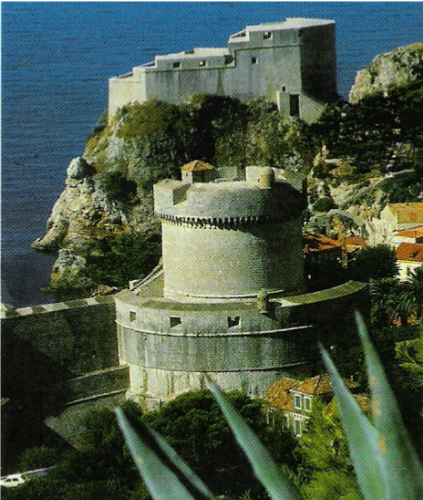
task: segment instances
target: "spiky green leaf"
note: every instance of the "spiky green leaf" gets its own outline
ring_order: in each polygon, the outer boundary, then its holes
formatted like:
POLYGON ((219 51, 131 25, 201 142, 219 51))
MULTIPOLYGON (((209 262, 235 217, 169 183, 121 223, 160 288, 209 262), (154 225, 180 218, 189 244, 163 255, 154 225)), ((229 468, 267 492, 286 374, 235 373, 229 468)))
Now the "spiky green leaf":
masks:
POLYGON ((212 495, 207 488, 198 477, 159 435, 146 427, 143 428, 148 434, 141 439, 119 407, 115 409, 119 425, 124 435, 132 456, 141 475, 154 500, 200 500, 213 499, 212 495))
POLYGON ((362 412, 359 406, 345 385, 335 366, 326 350, 322 348, 322 357, 327 370, 330 376, 339 410, 342 424, 346 434, 349 446, 351 459, 356 473, 359 486, 365 498, 375 500, 385 500, 389 498, 383 478, 383 474, 382 452, 379 445, 380 436, 376 430, 362 412))
POLYGON ((389 495, 385 498, 396 499, 418 500, 423 498, 423 469, 408 434, 405 426, 394 395, 386 378, 382 364, 370 340, 362 316, 357 312, 356 317, 359 332, 364 348, 372 399, 372 410, 375 427, 379 433, 380 445, 382 452, 384 477, 389 495))

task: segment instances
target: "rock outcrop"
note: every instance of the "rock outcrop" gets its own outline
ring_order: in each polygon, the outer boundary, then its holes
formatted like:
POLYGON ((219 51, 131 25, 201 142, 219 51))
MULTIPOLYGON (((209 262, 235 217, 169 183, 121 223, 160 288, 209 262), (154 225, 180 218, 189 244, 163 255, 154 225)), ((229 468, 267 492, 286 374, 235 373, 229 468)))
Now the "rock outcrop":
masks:
POLYGON ((378 91, 385 91, 394 86, 414 81, 423 79, 423 43, 417 43, 409 46, 399 48, 390 52, 379 55, 375 58, 369 66, 359 71, 356 76, 355 82, 349 94, 349 102, 356 103, 365 96, 378 91))
POLYGON ((110 201, 106 191, 98 178, 92 177, 93 169, 83 158, 77 158, 71 161, 67 171, 66 186, 60 197, 55 204, 47 223, 47 231, 44 237, 37 239, 32 246, 35 250, 50 251, 65 248, 82 255, 92 253, 101 247, 100 243, 103 239, 114 236, 126 230, 126 217, 122 209, 116 201, 110 201))

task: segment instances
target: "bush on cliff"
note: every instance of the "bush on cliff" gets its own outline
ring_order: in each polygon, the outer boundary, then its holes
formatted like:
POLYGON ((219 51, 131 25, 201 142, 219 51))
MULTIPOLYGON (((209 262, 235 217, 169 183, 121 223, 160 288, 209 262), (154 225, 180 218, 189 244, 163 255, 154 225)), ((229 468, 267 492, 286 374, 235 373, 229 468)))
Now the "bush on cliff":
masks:
POLYGON ((97 283, 119 287, 127 287, 129 280, 142 278, 147 274, 157 265, 161 255, 161 246, 159 241, 154 238, 148 240, 142 235, 135 233, 129 233, 112 240, 110 239, 103 241, 103 252, 101 256, 93 256, 87 257, 87 265, 83 272, 85 276, 97 283))

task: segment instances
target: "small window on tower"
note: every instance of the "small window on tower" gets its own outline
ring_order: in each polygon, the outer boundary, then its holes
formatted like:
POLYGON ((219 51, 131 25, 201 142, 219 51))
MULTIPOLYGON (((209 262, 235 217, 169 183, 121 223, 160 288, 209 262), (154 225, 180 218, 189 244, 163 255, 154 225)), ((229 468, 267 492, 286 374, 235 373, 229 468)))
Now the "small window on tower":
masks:
POLYGON ((170 318, 170 325, 172 328, 177 326, 181 324, 181 319, 180 317, 172 316, 170 318))
POLYGON ((230 316, 232 317, 228 317, 228 326, 229 328, 233 327, 241 325, 240 324, 240 317, 238 316, 230 316))
POLYGON ((135 321, 136 319, 136 312, 134 311, 130 311, 129 314, 129 318, 131 322, 135 321))
POLYGON ((253 65, 258 63, 258 58, 256 57, 252 57, 251 60, 251 62, 253 65))
POLYGON ((263 39, 271 39, 272 37, 272 32, 268 31, 265 31, 263 34, 263 39))
POLYGON ((178 61, 173 63, 173 68, 176 69, 180 68, 181 63, 178 61))
POLYGON ((206 64, 206 60, 202 60, 199 62, 199 66, 202 67, 206 67, 207 63, 206 64))

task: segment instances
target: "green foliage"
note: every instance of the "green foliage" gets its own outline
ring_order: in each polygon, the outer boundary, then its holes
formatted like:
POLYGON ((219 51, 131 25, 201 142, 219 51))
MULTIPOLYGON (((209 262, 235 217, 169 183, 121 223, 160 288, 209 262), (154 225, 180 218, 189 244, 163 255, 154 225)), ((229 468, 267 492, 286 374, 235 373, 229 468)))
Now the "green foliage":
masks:
POLYGON ((392 153, 397 149, 396 144, 408 144, 408 153, 397 158, 398 169, 409 167, 417 170, 419 165, 417 158, 422 151, 423 129, 423 88, 421 80, 390 88, 388 92, 379 92, 363 97, 358 103, 352 104, 343 101, 339 101, 326 107, 318 122, 309 127, 309 132, 314 138, 317 145, 321 148, 325 145, 332 157, 348 158, 350 163, 354 165, 356 174, 364 174, 376 166, 384 172, 392 153))
POLYGON ((332 197, 328 196, 324 196, 326 197, 319 198, 313 205, 313 210, 317 212, 327 212, 331 210, 332 209, 337 208, 337 206, 334 201, 332 197))
POLYGON ((19 462, 19 470, 24 471, 28 471, 52 466, 56 464, 58 457, 57 451, 53 448, 43 445, 43 446, 32 448, 27 449, 21 456, 19 462))
POLYGON ((369 247, 360 251, 357 255, 352 270, 353 279, 360 281, 364 281, 375 280, 385 278, 394 278, 398 272, 398 266, 396 258, 395 250, 388 246, 383 244, 380 244, 373 247, 369 247))
MULTIPOLYGON (((307 492, 307 496, 314 498, 313 490, 321 488, 319 478, 324 477, 324 473, 329 471, 335 472, 344 478, 348 478, 348 492, 355 483, 354 491, 358 491, 348 450, 347 440, 343 430, 337 406, 334 402, 326 404, 314 397, 312 411, 297 451, 300 463, 299 468, 299 474, 304 484, 301 492, 307 492)), ((342 492, 342 480, 337 488, 342 492)))
MULTIPOLYGON (((147 424, 157 431, 196 472, 208 484, 213 485, 215 493, 237 495, 249 488, 254 495, 258 496, 258 488, 247 460, 238 447, 227 423, 215 400, 208 391, 196 391, 181 396, 166 405, 158 411, 146 415, 145 420, 147 424)), ((234 392, 228 394, 228 398, 255 431, 264 441, 269 443, 275 441, 275 432, 268 429, 264 421, 261 403, 253 400, 240 393, 234 392)), ((288 436, 284 454, 278 449, 279 459, 292 463, 291 455, 294 445, 292 438, 288 436)))
POLYGON ((122 172, 118 171, 108 171, 101 174, 100 178, 109 198, 113 200, 124 202, 128 202, 135 197, 137 191, 137 187, 136 183, 132 181, 127 179, 122 172))
MULTIPOLYGON (((150 192, 153 185, 163 178, 179 178, 181 166, 194 159, 206 161, 217 167, 256 165, 267 165, 280 168, 287 164, 294 153, 299 156, 307 171, 315 152, 312 137, 306 134, 307 126, 299 121, 286 122, 279 113, 275 104, 261 99, 253 99, 249 104, 230 97, 209 95, 194 95, 185 103, 178 106, 151 99, 143 104, 135 104, 124 106, 109 129, 101 133, 104 148, 97 151, 95 160, 97 172, 118 171, 124 180, 135 183, 139 191, 150 192), (104 154, 104 149, 111 140, 116 141, 116 137, 123 141, 123 145, 113 144, 113 152, 108 156, 104 154)), ((98 145, 98 135, 90 140, 86 147, 93 152, 98 145)), ((115 188, 111 179, 108 183, 110 193, 119 196, 123 190, 115 188)))
POLYGON ((387 194, 388 203, 397 203, 414 202, 423 190, 423 182, 421 174, 417 173, 409 173, 389 179, 386 179, 380 186, 383 192, 387 194))
POLYGON ((111 286, 123 287, 127 286, 128 281, 134 279, 141 278, 150 272, 157 264, 161 255, 161 250, 160 243, 154 239, 146 240, 143 236, 136 233, 126 233, 114 239, 103 241, 103 251, 101 256, 91 256, 87 258, 87 265, 83 272, 85 276, 91 279, 95 282, 111 286))

